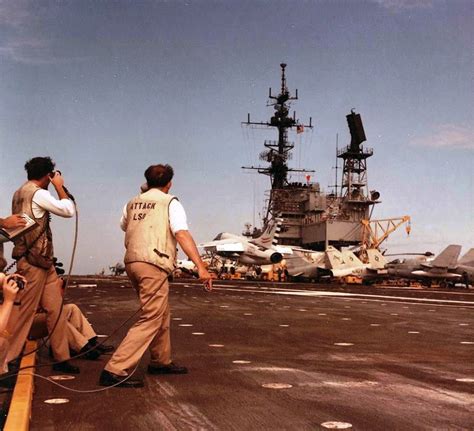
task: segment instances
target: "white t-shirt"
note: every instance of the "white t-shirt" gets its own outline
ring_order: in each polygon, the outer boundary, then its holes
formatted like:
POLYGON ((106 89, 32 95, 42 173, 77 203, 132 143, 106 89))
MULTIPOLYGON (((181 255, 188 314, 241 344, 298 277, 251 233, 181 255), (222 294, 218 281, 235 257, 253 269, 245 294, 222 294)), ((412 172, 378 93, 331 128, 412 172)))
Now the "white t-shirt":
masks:
MULTIPOLYGON (((169 208, 169 216, 170 228, 174 236, 179 230, 189 230, 187 222, 187 217, 184 209, 181 203, 177 199, 173 199, 170 203, 169 208)), ((122 216, 120 222, 120 226, 123 231, 126 231, 127 209, 127 203, 123 209, 122 216)))
POLYGON ((34 193, 32 204, 32 210, 33 214, 36 218, 40 218, 44 216, 45 212, 48 211, 56 215, 63 217, 69 218, 75 215, 75 207, 73 203, 70 199, 61 199, 59 200, 53 197, 49 191, 44 189, 40 189, 34 193))

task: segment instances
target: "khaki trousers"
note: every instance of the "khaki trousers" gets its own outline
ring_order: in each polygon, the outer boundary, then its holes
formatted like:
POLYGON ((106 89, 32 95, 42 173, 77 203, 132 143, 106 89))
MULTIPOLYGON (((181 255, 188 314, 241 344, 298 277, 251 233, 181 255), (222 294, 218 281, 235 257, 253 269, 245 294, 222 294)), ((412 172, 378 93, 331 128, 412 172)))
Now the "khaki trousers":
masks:
MULTIPOLYGON (((88 321, 80 309, 76 304, 64 304, 63 309, 63 313, 65 314, 67 323, 67 337, 69 348, 77 352, 78 352, 86 345, 89 340, 97 335, 88 321)), ((46 313, 41 312, 36 314, 28 337, 30 339, 36 339, 45 337, 47 334, 46 313)))
POLYGON ((126 265, 126 271, 132 283, 138 294, 143 309, 137 321, 130 329, 122 342, 106 365, 105 370, 121 376, 128 376, 128 370, 136 366, 149 346, 151 355, 151 365, 168 365, 171 361, 170 328, 170 315, 168 299, 169 287, 166 272, 151 264, 140 262, 135 262, 126 265))
POLYGON ((86 345, 89 340, 97 335, 88 321, 78 306, 74 304, 67 304, 63 307, 66 315, 67 323, 67 335, 69 347, 77 352, 78 352, 86 345))
POLYGON ((16 300, 21 302, 21 306, 14 306, 6 330, 11 334, 9 350, 7 356, 7 361, 11 361, 20 355, 39 305, 46 311, 46 319, 48 330, 50 334, 50 342, 55 360, 64 361, 70 359, 67 337, 67 329, 65 313, 61 313, 62 295, 60 281, 53 266, 47 270, 30 265, 24 257, 17 262, 17 272, 25 277, 27 281, 26 288, 18 293, 16 300), (51 332, 57 320, 55 331, 51 332))

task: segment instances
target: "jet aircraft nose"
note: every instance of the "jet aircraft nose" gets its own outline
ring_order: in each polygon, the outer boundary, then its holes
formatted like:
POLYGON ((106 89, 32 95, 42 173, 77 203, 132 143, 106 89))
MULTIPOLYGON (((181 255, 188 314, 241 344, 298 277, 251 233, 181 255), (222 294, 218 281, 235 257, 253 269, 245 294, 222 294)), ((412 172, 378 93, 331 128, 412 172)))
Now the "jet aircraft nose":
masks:
POLYGON ((270 257, 270 261, 274 264, 280 263, 282 261, 283 257, 281 253, 275 252, 270 257))

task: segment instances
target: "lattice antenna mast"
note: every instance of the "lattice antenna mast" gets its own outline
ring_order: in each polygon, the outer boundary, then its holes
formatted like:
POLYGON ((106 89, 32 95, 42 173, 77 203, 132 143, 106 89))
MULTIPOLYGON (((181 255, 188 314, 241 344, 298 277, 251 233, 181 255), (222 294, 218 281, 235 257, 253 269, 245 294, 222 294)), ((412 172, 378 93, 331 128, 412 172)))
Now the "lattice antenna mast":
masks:
POLYGON ((358 202, 371 203, 376 201, 379 196, 378 192, 376 198, 369 197, 367 179, 367 159, 373 155, 373 149, 363 147, 362 143, 366 141, 366 137, 360 114, 356 114, 353 109, 350 114, 346 116, 351 136, 351 142, 348 146, 338 150, 337 157, 343 159, 343 172, 341 182, 341 196, 351 202, 358 202))
MULTIPOLYGON (((256 170, 260 173, 270 176, 272 190, 284 188, 288 183, 288 172, 300 172, 304 173, 315 172, 311 170, 288 168, 288 162, 291 158, 291 151, 294 147, 294 143, 288 142, 288 129, 296 128, 297 132, 303 131, 306 128, 312 128, 312 118, 309 119, 309 124, 302 124, 296 118, 296 112, 293 112, 293 117, 289 116, 289 110, 291 101, 298 100, 298 90, 295 91, 295 96, 291 96, 287 88, 285 71, 287 64, 280 64, 281 70, 281 84, 280 93, 276 96, 272 94, 272 88, 269 89, 269 98, 274 109, 274 113, 269 122, 252 122, 249 113, 247 121, 242 123, 246 125, 257 125, 277 128, 278 134, 278 140, 265 140, 264 145, 267 149, 260 154, 260 160, 268 162, 270 165, 266 167, 255 167, 253 166, 241 168, 246 169, 256 170)), ((268 212, 272 212, 272 193, 270 193, 270 199, 266 219, 268 218, 268 212)))
POLYGON ((333 189, 333 194, 336 199, 338 196, 338 191, 339 187, 338 180, 338 172, 340 168, 338 162, 338 150, 339 152, 338 145, 338 134, 336 134, 336 162, 335 166, 333 166, 334 171, 335 169, 335 180, 334 184, 329 186, 333 189))

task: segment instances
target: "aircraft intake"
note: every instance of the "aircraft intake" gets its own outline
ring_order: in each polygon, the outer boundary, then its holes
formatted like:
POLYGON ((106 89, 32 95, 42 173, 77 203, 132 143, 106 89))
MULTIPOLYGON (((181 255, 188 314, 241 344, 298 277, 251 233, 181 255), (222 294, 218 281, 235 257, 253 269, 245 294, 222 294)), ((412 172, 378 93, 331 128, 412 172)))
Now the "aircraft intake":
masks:
POLYGON ((270 261, 274 264, 276 264, 282 261, 283 257, 281 253, 275 252, 270 257, 270 261))

